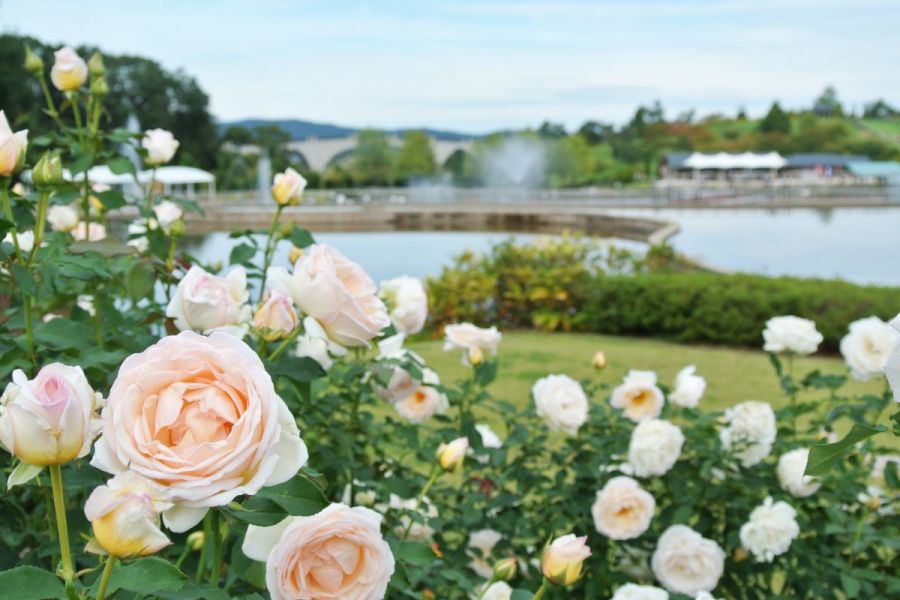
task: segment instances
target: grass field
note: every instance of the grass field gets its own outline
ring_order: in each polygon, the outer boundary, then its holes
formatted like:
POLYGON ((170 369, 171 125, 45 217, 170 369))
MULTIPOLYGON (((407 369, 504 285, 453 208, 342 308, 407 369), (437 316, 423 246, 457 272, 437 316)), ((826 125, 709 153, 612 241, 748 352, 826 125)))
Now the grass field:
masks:
MULTIPOLYGON (((709 409, 722 409, 745 400, 764 400, 777 407, 787 402, 766 354, 760 350, 755 350, 679 344, 653 339, 586 334, 544 333, 528 331, 505 332, 499 351, 500 369, 498 377, 490 389, 494 395, 522 407, 530 402, 530 388, 538 378, 551 373, 564 373, 576 379, 599 378, 612 386, 617 385, 629 369, 653 370, 657 373, 660 383, 670 386, 676 373, 685 365, 696 365, 698 373, 707 379, 709 385, 700 406, 709 409), (603 350, 609 366, 601 372, 594 371, 590 360, 597 350, 603 350)), ((438 372, 445 383, 453 383, 466 375, 466 368, 462 366, 458 352, 443 352, 441 340, 411 341, 410 348, 421 354, 428 364, 438 372)), ((846 374, 846 368, 841 358, 834 356, 814 356, 797 359, 794 371, 799 377, 814 369, 830 374, 846 374)), ((844 389, 849 393, 882 393, 887 385, 883 380, 864 383, 851 380, 844 389)), ((895 411, 885 410, 882 422, 887 422, 888 415, 895 411)), ((837 428, 842 431, 848 427, 845 422, 837 428)))

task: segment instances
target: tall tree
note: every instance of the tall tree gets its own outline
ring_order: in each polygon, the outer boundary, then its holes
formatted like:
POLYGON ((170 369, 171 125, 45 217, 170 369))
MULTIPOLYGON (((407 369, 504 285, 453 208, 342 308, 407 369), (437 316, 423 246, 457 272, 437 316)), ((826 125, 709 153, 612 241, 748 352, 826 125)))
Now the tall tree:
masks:
POLYGON ((352 154, 351 172, 356 183, 360 185, 393 185, 392 173, 393 161, 393 153, 386 135, 383 131, 375 130, 363 130, 358 134, 357 145, 352 154))
POLYGON ((791 127, 790 117, 784 112, 777 101, 775 101, 766 116, 762 119, 759 125, 759 131, 763 133, 780 133, 786 135, 790 133, 791 127))
POLYGON ((410 131, 405 134, 403 143, 397 156, 396 169, 396 179, 400 182, 408 183, 415 179, 429 176, 434 174, 436 170, 436 160, 430 139, 424 131, 410 131))

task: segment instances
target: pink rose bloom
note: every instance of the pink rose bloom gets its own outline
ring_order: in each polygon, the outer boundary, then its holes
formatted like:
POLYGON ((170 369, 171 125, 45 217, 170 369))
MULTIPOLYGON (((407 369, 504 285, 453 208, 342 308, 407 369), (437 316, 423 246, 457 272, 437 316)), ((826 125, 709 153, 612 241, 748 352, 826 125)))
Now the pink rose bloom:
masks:
POLYGON ((96 445, 92 465, 114 475, 129 469, 168 489, 174 507, 162 513, 167 527, 176 532, 186 531, 198 523, 210 507, 224 506, 242 494, 254 494, 264 487, 289 481, 306 462, 308 455, 294 419, 282 399, 276 393, 272 381, 256 353, 240 339, 221 331, 206 337, 189 331, 165 338, 142 352, 124 360, 102 413, 103 432, 96 445))
MULTIPOLYGON (((0 445, 27 465, 41 466, 62 464, 88 454, 93 440, 99 431, 99 420, 96 413, 103 398, 91 388, 81 368, 53 363, 42 368, 34 379, 29 380, 22 370, 15 370, 0 400, 0 445)), ((12 474, 11 481, 21 483, 37 474, 38 469, 26 473, 12 474)))
POLYGON ((376 284, 362 268, 328 245, 313 245, 297 262, 294 269, 291 290, 295 302, 302 312, 316 319, 323 327, 331 340, 344 346, 353 347, 365 346, 391 323, 385 305, 378 296, 376 284))
POLYGON ((389 580, 394 571, 395 561, 390 549, 380 534, 381 515, 364 507, 349 507, 343 504, 333 504, 315 515, 307 517, 289 517, 273 527, 249 526, 241 549, 249 558, 266 562, 266 584, 272 600, 314 599, 319 600, 381 600, 385 595, 389 580))
POLYGON ((166 316, 175 320, 175 326, 182 331, 192 330, 207 334, 217 331, 224 331, 242 338, 246 333, 252 312, 248 303, 249 293, 247 289, 245 269, 236 266, 226 277, 212 275, 195 264, 179 283, 167 307, 166 316))

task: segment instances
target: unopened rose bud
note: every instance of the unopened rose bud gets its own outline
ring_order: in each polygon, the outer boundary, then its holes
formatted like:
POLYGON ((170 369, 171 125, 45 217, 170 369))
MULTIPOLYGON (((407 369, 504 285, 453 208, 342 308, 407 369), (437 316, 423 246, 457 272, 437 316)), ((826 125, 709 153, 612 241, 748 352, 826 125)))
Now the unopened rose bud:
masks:
POLYGON ((437 454, 439 466, 446 472, 451 472, 460 469, 464 461, 465 455, 469 445, 468 438, 464 437, 460 437, 447 444, 440 444, 437 454))
POLYGON ((59 154, 55 153, 52 154, 48 152, 44 154, 32 170, 32 179, 36 187, 38 188, 62 184, 64 182, 62 164, 59 154))
POLYGON ((173 507, 168 492, 162 487, 131 471, 125 471, 93 491, 85 504, 85 515, 91 523, 97 544, 110 555, 121 558, 152 555, 172 542, 160 529, 160 513, 173 507))
POLYGON ((307 183, 305 178, 292 168, 287 168, 284 172, 276 174, 273 181, 272 191, 272 195, 277 204, 282 206, 295 205, 300 203, 302 195, 307 183))
POLYGON ((877 495, 874 494, 867 499, 866 504, 869 510, 873 511, 877 511, 881 507, 882 501, 881 503, 881 498, 877 495))
POLYGON ((88 69, 90 73, 93 77, 102 77, 105 73, 105 65, 101 54, 99 51, 95 51, 90 57, 87 63, 88 69))
POLYGON ((43 72, 44 66, 43 60, 27 45, 25 47, 25 53, 24 68, 30 73, 36 76, 40 75, 43 72))
POLYGON ((291 265, 295 264, 304 254, 304 252, 302 248, 296 246, 292 246, 289 252, 288 258, 291 265))
POLYGON ((31 381, 22 370, 15 370, 0 400, 3 410, 0 414, 0 444, 24 463, 37 466, 64 464, 88 453, 97 430, 97 411, 101 403, 101 396, 93 391, 80 367, 67 366, 60 363, 52 363, 42 368, 31 381))
POLYGON ((188 535, 187 540, 187 544, 191 551, 197 551, 201 550, 204 544, 205 539, 203 531, 195 531, 188 535))
POLYGON ((480 364, 484 361, 484 354, 480 347, 476 346, 468 347, 468 357, 469 361, 472 366, 476 366, 480 364))
POLYGON ((737 563, 738 562, 742 562, 748 558, 748 554, 747 550, 742 547, 738 547, 734 550, 733 557, 733 561, 737 563))
POLYGON ((13 132, 6 118, 4 111, 0 110, 0 176, 8 177, 20 171, 24 165, 28 141, 28 131, 24 130, 13 132))
POLYGON ((50 74, 51 80, 54 86, 61 91, 66 92, 77 90, 86 80, 88 75, 88 67, 84 60, 70 47, 64 47, 54 53, 55 57, 55 61, 50 74))
POLYGON ((180 238, 184 236, 186 232, 186 227, 185 223, 183 219, 179 219, 174 221, 169 228, 169 235, 173 238, 180 238))
POLYGON ((577 537, 573 534, 568 534, 553 541, 544 551, 541 564, 544 577, 552 584, 562 586, 572 585, 580 579, 584 561, 591 556, 591 551, 586 543, 587 537, 577 537))
POLYGON ((510 581, 516 576, 517 568, 517 561, 514 557, 509 557, 496 562, 493 569, 493 578, 499 581, 510 581))
POLYGON ((422 600, 436 600, 436 594, 432 591, 428 589, 424 589, 422 593, 422 600))
POLYGON ((110 90, 107 82, 104 76, 97 76, 91 83, 90 88, 90 92, 94 97, 103 98, 109 95, 110 90))
POLYGON ((597 351, 594 355, 592 359, 592 364, 595 369, 600 370, 604 369, 607 365, 607 361, 605 355, 602 351, 597 351))
POLYGON ((10 191, 15 195, 21 196, 25 196, 26 192, 24 187, 21 182, 17 182, 17 183, 13 185, 10 191))
POLYGON ((273 290, 264 304, 259 308, 254 317, 253 326, 259 333, 261 338, 267 341, 272 341, 288 337, 299 325, 299 318, 294 308, 291 296, 279 290, 273 290))

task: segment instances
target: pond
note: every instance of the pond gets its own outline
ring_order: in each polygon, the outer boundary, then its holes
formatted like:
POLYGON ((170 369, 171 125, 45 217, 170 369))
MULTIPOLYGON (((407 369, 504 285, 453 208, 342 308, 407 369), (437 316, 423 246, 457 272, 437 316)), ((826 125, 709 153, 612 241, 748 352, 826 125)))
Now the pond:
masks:
MULTIPOLYGON (((900 285, 900 207, 874 208, 785 209, 741 208, 673 209, 609 209, 612 214, 641 216, 677 222, 682 231, 669 241, 678 251, 712 266, 731 271, 810 277, 837 278, 864 284, 900 285)), ((376 281, 403 274, 419 277, 435 275, 457 255, 467 249, 482 251, 499 241, 509 238, 510 234, 491 232, 354 232, 316 234, 316 240, 334 245, 349 257, 363 265, 376 281)), ((225 233, 213 233, 200 238, 188 239, 187 249, 205 263, 224 262, 235 242, 225 233)), ((287 265, 288 244, 283 244, 276 253, 274 264, 287 265)), ((532 234, 514 234, 515 239, 531 242, 536 236, 532 234)), ((634 242, 616 241, 630 247, 641 247, 634 242)))

